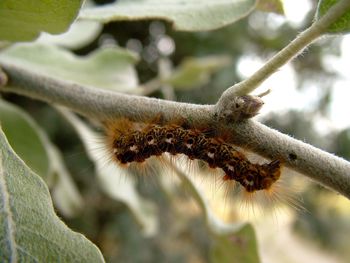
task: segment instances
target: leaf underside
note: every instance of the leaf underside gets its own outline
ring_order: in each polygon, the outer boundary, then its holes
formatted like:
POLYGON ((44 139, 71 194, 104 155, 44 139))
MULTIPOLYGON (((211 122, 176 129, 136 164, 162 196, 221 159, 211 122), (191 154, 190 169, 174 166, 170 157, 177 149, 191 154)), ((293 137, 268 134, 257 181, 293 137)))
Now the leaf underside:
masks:
POLYGON ((198 0, 194 1, 172 0, 142 0, 136 1, 120 0, 115 3, 102 6, 84 9, 80 14, 79 18, 95 20, 102 22, 142 20, 159 19, 168 21, 173 24, 175 30, 188 31, 196 31, 217 29, 232 23, 246 16, 254 9, 256 0, 198 0))
POLYGON ((57 216, 54 211, 47 186, 40 177, 33 173, 13 151, 7 141, 2 131, 0 129, 0 238, 0 262, 104 262, 103 258, 98 248, 82 235, 74 232, 67 227, 57 216))

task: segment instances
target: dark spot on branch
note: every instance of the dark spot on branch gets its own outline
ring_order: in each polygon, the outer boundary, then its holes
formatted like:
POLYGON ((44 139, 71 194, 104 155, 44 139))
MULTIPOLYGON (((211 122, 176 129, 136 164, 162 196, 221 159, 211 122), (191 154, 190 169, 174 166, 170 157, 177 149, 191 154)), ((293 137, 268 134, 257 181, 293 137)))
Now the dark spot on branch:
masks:
POLYGON ((291 161, 293 161, 297 160, 297 155, 294 153, 290 153, 288 156, 291 161))

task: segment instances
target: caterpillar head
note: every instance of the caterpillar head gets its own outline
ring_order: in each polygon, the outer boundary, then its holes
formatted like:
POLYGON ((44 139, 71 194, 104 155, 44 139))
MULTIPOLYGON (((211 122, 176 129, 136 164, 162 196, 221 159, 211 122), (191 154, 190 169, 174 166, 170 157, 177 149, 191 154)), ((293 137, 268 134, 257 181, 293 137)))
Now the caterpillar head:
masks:
POLYGON ((256 169, 248 169, 246 175, 238 180, 243 187, 244 187, 247 192, 253 192, 261 190, 267 190, 280 178, 281 172, 281 163, 278 159, 271 162, 257 167, 253 167, 256 169))

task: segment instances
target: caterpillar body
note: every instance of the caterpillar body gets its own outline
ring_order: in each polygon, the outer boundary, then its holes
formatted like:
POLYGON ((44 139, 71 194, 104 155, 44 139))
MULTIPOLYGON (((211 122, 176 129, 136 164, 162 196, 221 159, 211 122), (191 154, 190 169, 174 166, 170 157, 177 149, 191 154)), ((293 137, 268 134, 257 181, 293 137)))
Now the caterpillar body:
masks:
POLYGON ((190 160, 200 160, 206 162, 210 168, 215 168, 222 169, 225 174, 222 180, 233 180, 239 183, 247 192, 251 193, 261 190, 268 190, 280 178, 281 172, 281 162, 277 159, 265 164, 252 163, 249 159, 232 144, 226 142, 220 137, 211 135, 210 133, 203 130, 191 128, 187 125, 173 124, 165 124, 134 122, 124 118, 106 124, 106 129, 108 145, 112 154, 112 158, 118 163, 122 165, 134 163, 142 163, 152 156, 160 156, 164 153, 168 153, 172 155, 183 154, 187 156, 190 160))

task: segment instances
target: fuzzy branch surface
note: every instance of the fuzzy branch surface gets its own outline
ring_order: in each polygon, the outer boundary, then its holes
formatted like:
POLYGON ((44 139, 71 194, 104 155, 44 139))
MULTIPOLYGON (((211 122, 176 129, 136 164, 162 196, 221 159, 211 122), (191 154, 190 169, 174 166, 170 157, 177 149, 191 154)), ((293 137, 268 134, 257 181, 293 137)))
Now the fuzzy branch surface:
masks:
POLYGON ((250 120, 228 123, 217 123, 215 105, 199 105, 175 102, 139 96, 134 96, 83 86, 34 73, 27 69, 8 64, 2 62, 2 66, 8 77, 8 85, 0 88, 1 92, 10 92, 26 96, 52 104, 57 104, 68 108, 87 117, 103 121, 122 117, 126 117, 135 120, 149 120, 161 113, 165 120, 173 120, 177 118, 183 118, 189 121, 195 126, 208 127, 215 125, 231 132, 234 143, 270 159, 280 159, 287 166, 305 175, 323 185, 340 193, 350 199, 350 163, 340 158, 298 140, 292 138, 255 121, 250 120))

